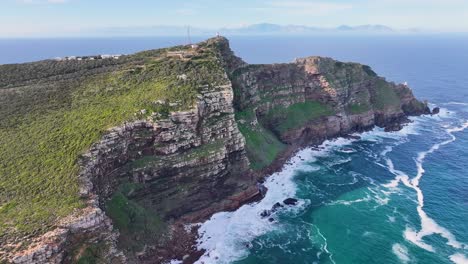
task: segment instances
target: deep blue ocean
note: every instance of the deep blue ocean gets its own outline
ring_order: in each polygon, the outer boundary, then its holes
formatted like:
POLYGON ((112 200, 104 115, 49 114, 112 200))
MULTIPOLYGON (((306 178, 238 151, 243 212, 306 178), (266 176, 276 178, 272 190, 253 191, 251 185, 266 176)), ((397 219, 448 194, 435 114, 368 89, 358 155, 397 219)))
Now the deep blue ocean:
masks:
MULTIPOLYGON (((236 53, 250 63, 290 62, 297 57, 312 55, 328 56, 345 61, 353 61, 370 65, 378 74, 396 82, 407 82, 419 99, 428 100, 432 106, 442 107, 439 115, 412 118, 413 122, 399 132, 387 133, 379 129, 364 133, 359 140, 341 139, 326 142, 318 149, 304 149, 281 171, 269 177, 266 184, 270 191, 262 201, 244 206, 234 212, 218 213, 201 225, 199 247, 207 251, 198 263, 337 263, 468 263, 468 36, 411 36, 347 37, 329 36, 303 37, 231 37, 231 45, 236 53), (261 217, 260 212, 289 197, 296 197, 300 205, 281 209, 272 215, 273 223, 261 217)), ((90 39, 0 40, 0 63, 14 63, 61 56, 112 53, 126 53, 184 43, 184 38, 137 38, 133 39, 90 39)))

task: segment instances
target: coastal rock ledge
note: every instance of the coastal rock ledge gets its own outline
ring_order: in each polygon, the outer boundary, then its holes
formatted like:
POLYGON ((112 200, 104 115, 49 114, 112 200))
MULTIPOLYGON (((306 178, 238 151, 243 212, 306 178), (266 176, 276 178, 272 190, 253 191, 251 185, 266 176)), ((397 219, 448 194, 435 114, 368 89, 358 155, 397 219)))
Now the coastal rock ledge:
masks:
MULTIPOLYGON (((426 104, 417 100, 408 86, 385 81, 368 66, 355 63, 345 63, 322 57, 301 58, 290 63, 252 65, 235 56, 226 37, 216 37, 195 45, 148 51, 122 57, 117 60, 87 61, 46 61, 0 67, 0 96, 18 104, 13 104, 25 117, 29 114, 27 102, 42 92, 55 101, 64 92, 73 99, 57 107, 62 111, 83 102, 84 109, 98 105, 104 111, 106 104, 115 103, 108 97, 127 95, 126 99, 141 98, 131 104, 135 111, 114 123, 107 123, 97 130, 98 139, 84 146, 86 150, 72 157, 77 169, 68 173, 78 187, 74 192, 81 205, 71 208, 67 216, 56 216, 52 213, 42 221, 46 224, 19 232, 13 225, 25 225, 27 221, 3 226, 0 230, 0 260, 9 263, 123 263, 164 263, 172 259, 179 259, 186 263, 193 263, 200 255, 195 246, 197 230, 193 224, 207 219, 216 212, 236 209, 244 203, 260 199, 256 184, 257 180, 280 168, 287 159, 301 148, 321 143, 325 140, 368 130, 378 126, 390 131, 401 129, 411 115, 431 114, 426 104), (141 93, 130 98, 134 89, 141 89, 141 93), (151 96, 142 100, 141 94, 151 96)), ((0 198, 2 212, 18 190, 6 186, 7 195, 0 198)), ((72 117, 84 126, 97 120, 77 114, 72 117)), ((55 140, 68 140, 59 134, 55 140)), ((296 204, 293 199, 284 203, 296 204)), ((2 119, 2 126, 10 123, 2 119)))

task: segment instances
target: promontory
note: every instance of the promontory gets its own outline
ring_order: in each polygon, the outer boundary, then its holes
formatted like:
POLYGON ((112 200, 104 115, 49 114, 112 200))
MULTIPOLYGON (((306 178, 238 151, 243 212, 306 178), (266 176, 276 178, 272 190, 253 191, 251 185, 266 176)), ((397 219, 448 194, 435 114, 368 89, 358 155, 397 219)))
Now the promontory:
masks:
POLYGON ((194 45, 179 46, 108 58, 83 57, 79 59, 53 60, 0 66, 0 262, 11 263, 163 263, 172 259, 183 259, 185 263, 192 263, 198 258, 195 246, 196 228, 193 224, 207 219, 215 212, 235 209, 247 202, 259 199, 256 181, 279 169, 288 158, 301 148, 321 143, 325 140, 371 129, 377 125, 389 131, 400 129, 411 115, 429 114, 429 110, 425 103, 418 101, 406 85, 389 82, 379 76, 368 66, 355 63, 345 63, 323 57, 300 58, 290 63, 252 65, 235 56, 226 37, 216 37, 194 45))

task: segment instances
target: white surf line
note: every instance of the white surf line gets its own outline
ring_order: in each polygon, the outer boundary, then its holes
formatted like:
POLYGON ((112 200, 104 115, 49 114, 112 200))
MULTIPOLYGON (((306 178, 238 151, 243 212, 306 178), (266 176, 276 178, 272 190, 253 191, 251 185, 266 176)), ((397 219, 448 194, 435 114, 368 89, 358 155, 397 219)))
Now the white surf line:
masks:
POLYGON ((326 237, 321 233, 319 228, 315 225, 313 225, 316 229, 319 235, 324 241, 323 249, 329 256, 330 261, 334 264, 336 264, 336 263, 333 258, 333 254, 328 250, 328 246, 326 237))
POLYGON ((444 103, 444 105, 461 105, 468 106, 468 103, 462 102, 447 102, 449 103, 444 103))
MULTIPOLYGON (((198 244, 198 249, 205 250, 204 255, 195 263, 208 264, 230 263, 243 258, 250 254, 248 246, 256 238, 269 232, 282 229, 282 223, 276 221, 271 223, 260 215, 264 210, 270 210, 275 203, 280 202, 289 197, 296 197, 297 186, 293 179, 298 171, 310 170, 314 171, 309 161, 319 157, 329 155, 329 152, 335 149, 350 144, 355 140, 340 138, 332 140, 328 140, 319 146, 319 150, 308 148, 301 150, 284 165, 281 171, 273 174, 266 178, 265 185, 268 189, 268 191, 263 199, 258 202, 244 205, 232 212, 222 212, 214 214, 210 219, 200 224, 198 244)), ((284 209, 294 213, 300 212, 311 201, 299 199, 299 204, 294 207, 284 209)))
POLYGON ((450 259, 451 261, 456 264, 467 264, 468 262, 468 257, 460 253, 457 253, 452 255, 451 254, 450 259))
POLYGON ((392 245, 392 251, 399 259, 402 263, 408 263, 410 260, 408 249, 404 246, 398 243, 396 243, 392 245))
POLYGON ((457 249, 467 248, 467 246, 459 242, 451 232, 445 228, 437 224, 437 222, 428 216, 423 209, 424 205, 424 196, 422 191, 419 187, 420 181, 425 172, 423 166, 423 162, 427 155, 432 153, 437 150, 442 146, 454 142, 457 138, 452 134, 455 132, 460 132, 468 128, 468 120, 462 126, 453 128, 445 129, 451 138, 447 140, 432 146, 428 151, 420 152, 416 160, 415 160, 417 168, 417 174, 410 182, 407 174, 395 169, 391 160, 387 157, 387 163, 391 172, 398 176, 388 184, 383 186, 390 187, 396 187, 400 181, 406 186, 415 190, 418 198, 418 203, 417 210, 421 220, 421 230, 417 232, 408 226, 404 233, 405 238, 409 241, 428 251, 435 252, 433 247, 422 241, 423 237, 434 234, 438 234, 447 240, 447 244, 457 249))
POLYGON ((367 193, 366 197, 357 199, 355 200, 336 200, 332 202, 326 204, 327 206, 340 205, 345 205, 347 206, 355 203, 368 202, 372 200, 372 197, 368 194, 367 193))

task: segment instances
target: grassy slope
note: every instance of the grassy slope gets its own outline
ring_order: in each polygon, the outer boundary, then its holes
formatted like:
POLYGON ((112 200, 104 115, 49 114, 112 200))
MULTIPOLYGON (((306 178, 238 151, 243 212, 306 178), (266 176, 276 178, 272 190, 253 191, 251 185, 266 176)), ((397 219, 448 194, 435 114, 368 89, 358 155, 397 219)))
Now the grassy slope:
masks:
POLYGON ((129 198, 132 192, 141 187, 137 184, 131 183, 127 183, 120 186, 119 190, 116 191, 106 205, 106 209, 107 213, 113 220, 114 227, 118 229, 121 235, 120 243, 122 247, 128 250, 135 251, 142 250, 143 246, 148 242, 159 236, 163 233, 165 227, 164 223, 157 213, 147 209, 129 198))
POLYGON ((305 123, 320 117, 333 114, 333 110, 327 106, 317 102, 307 102, 294 104, 288 107, 276 107, 268 112, 268 114, 262 119, 260 123, 252 122, 255 118, 255 114, 252 108, 245 109, 244 111, 235 113, 239 129, 246 141, 246 146, 247 154, 251 164, 251 168, 255 170, 261 169, 271 164, 274 160, 286 147, 273 132, 266 128, 262 123, 267 125, 280 134, 287 132, 289 130, 299 127, 305 123))
POLYGON ((269 111, 264 120, 270 124, 275 123, 275 128, 281 135, 289 130, 297 128, 303 125, 308 122, 323 116, 332 115, 334 112, 330 107, 325 105, 318 102, 310 101, 306 101, 306 102, 294 104, 287 107, 276 107, 269 111))
MULTIPOLYGON (((292 129, 295 129, 308 122, 323 116, 333 115, 335 111, 329 106, 313 101, 306 101, 308 102, 294 104, 287 107, 278 106, 270 110, 260 121, 261 124, 251 125, 249 120, 253 120, 252 115, 254 115, 252 108, 247 109, 237 114, 238 126, 246 140, 247 155, 248 155, 253 169, 261 169, 269 165, 286 146, 274 134, 281 135, 292 129), (244 120, 244 122, 239 122, 239 120, 244 120)), ((400 108, 400 98, 393 87, 386 81, 378 77, 376 73, 368 66, 355 63, 344 63, 328 59, 322 59, 320 63, 320 67, 323 72, 326 79, 334 89, 341 90, 347 89, 356 83, 360 83, 366 80, 375 81, 375 85, 374 98, 371 99, 371 94, 366 90, 361 91, 359 94, 355 95, 354 102, 347 105, 345 111, 349 114, 358 114, 366 112, 372 109, 379 110, 386 110, 400 108)), ((247 71, 262 66, 260 65, 250 65, 241 69, 234 73, 234 78, 247 71)), ((260 98, 260 103, 273 100, 264 94, 259 94, 260 98)))
POLYGON ((255 112, 250 108, 236 114, 236 118, 240 132, 242 133, 246 141, 246 150, 252 169, 257 170, 261 169, 271 164, 278 154, 285 149, 285 145, 279 141, 277 137, 270 131, 264 128, 261 124, 257 123, 252 124, 251 122, 255 119, 255 112))
MULTIPOLYGON (((108 128, 120 125, 125 121, 135 118, 134 114, 141 109, 164 111, 184 109, 191 107, 198 92, 196 88, 205 83, 216 84, 222 70, 211 52, 189 61, 174 59, 160 59, 161 52, 145 52, 133 56, 138 65, 131 61, 106 73, 100 72, 82 79, 43 81, 28 83, 24 86, 8 87, 0 87, 0 91, 9 96, 0 96, 10 101, 1 102, 0 111, 0 238, 43 232, 52 227, 57 219, 70 213, 75 208, 83 206, 83 202, 78 199, 78 185, 76 176, 79 170, 77 163, 78 157, 103 135, 108 128), (151 103, 158 99, 166 99, 171 102, 179 101, 179 106, 171 109, 164 109, 151 103), (194 77, 183 83, 175 77, 182 72, 194 77)), ((20 67, 30 67, 28 64, 20 67)), ((14 75, 10 80, 16 80, 14 75)))
POLYGON ((360 114, 368 111, 372 108, 367 104, 364 104, 357 103, 353 104, 350 104, 346 109, 347 112, 351 114, 360 114))
POLYGON ((395 108, 400 108, 400 98, 397 94, 395 90, 384 80, 380 79, 378 79, 376 85, 375 96, 373 104, 375 110, 376 109, 381 110, 395 108))

